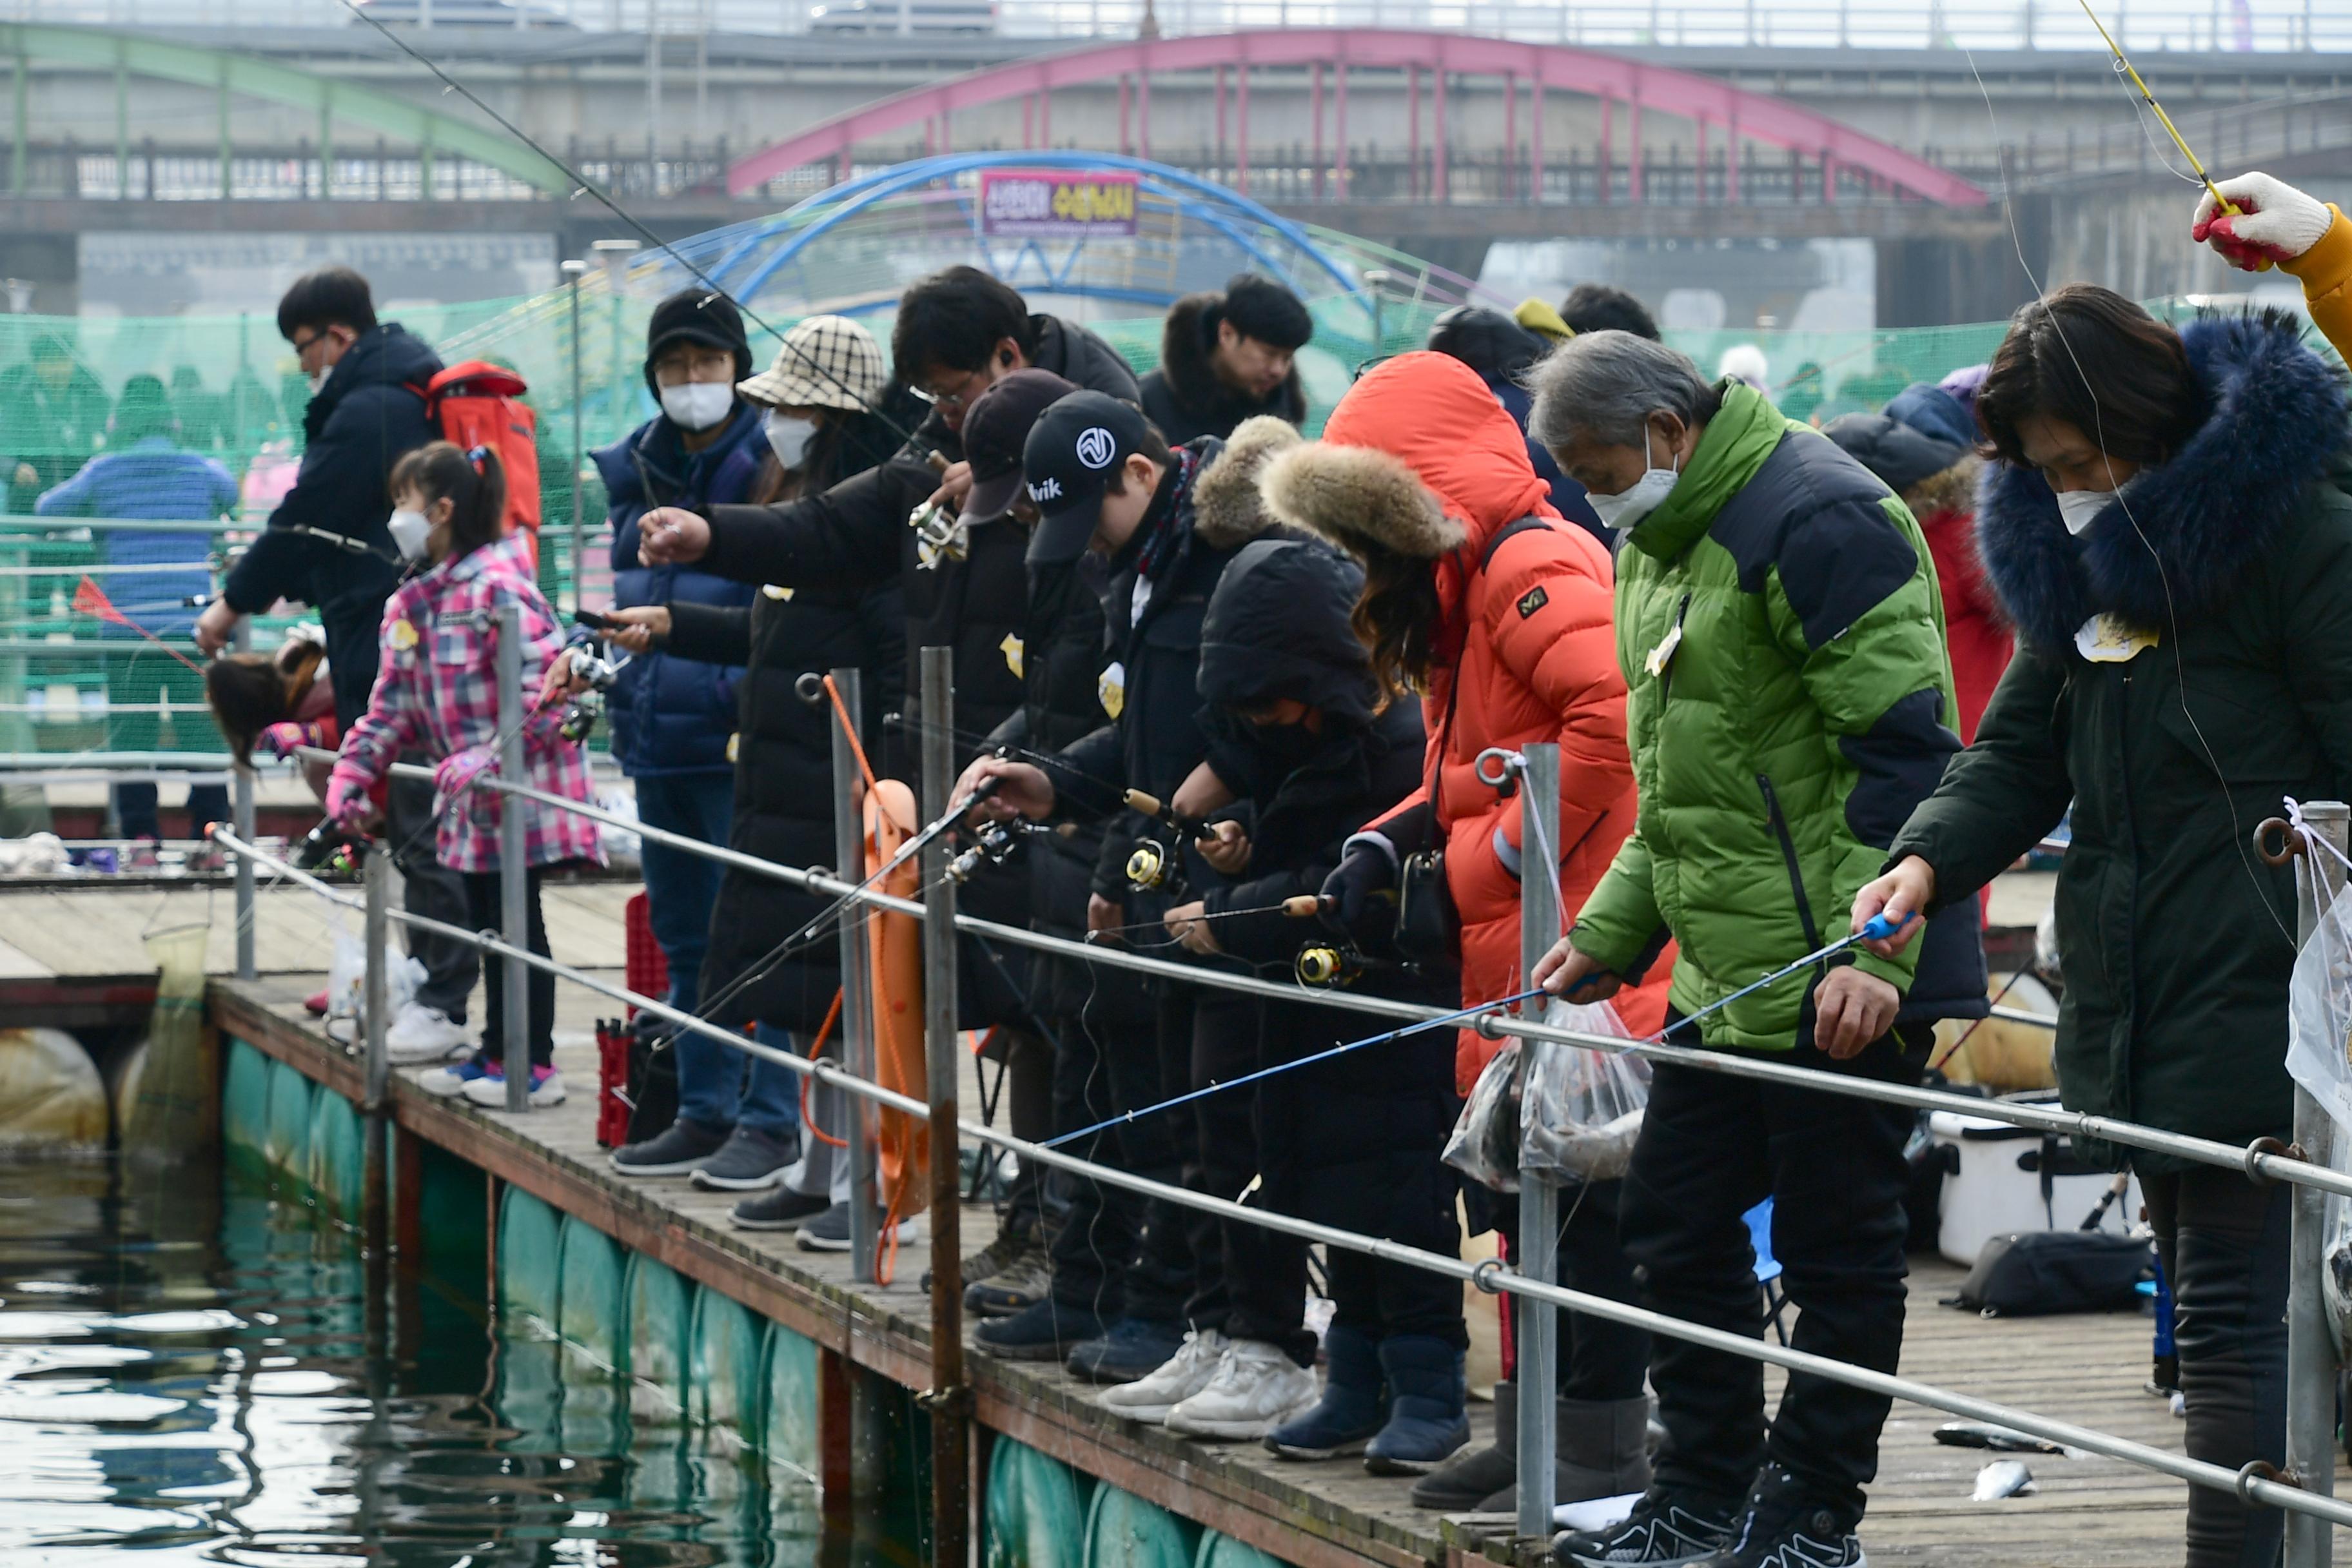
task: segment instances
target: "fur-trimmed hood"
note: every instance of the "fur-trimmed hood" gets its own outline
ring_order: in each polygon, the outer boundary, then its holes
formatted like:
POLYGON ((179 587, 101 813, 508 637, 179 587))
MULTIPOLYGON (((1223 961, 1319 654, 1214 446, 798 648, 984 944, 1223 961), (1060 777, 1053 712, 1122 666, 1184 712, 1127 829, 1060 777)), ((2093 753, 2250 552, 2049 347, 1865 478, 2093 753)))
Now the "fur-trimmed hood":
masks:
POLYGON ((1988 579, 2009 616, 2029 641, 2046 651, 2063 650, 2091 615, 2112 612, 2135 626, 2158 629, 2207 617, 2227 601, 2245 566, 2270 548, 2312 484, 2320 480, 2347 444, 2343 375, 2302 342, 2300 320, 2282 311, 2194 321, 2181 331, 2190 366, 2210 405, 2206 419, 2171 459, 2136 477, 2078 540, 2066 532, 2053 493, 2038 472, 2003 463, 1988 464, 1978 499, 1978 543, 1988 579))
POLYGON ((1534 472, 1519 428, 1475 371, 1446 354, 1418 351, 1380 363, 1355 384, 1332 413, 1321 440, 1289 451, 1269 465, 1261 486, 1275 517, 1357 552, 1369 542, 1406 556, 1434 560, 1466 543, 1477 548, 1497 530, 1530 513, 1556 519, 1545 481, 1534 472))
MULTIPOLYGON (((1215 333, 1205 321, 1208 311, 1223 304, 1224 294, 1213 290, 1183 295, 1170 309, 1164 322, 1159 370, 1170 400, 1188 421, 1210 426, 1262 415, 1272 415, 1297 424, 1305 420, 1306 400, 1300 375, 1295 365, 1283 383, 1265 401, 1252 400, 1233 391, 1218 379, 1209 359, 1215 333)), ((1181 438, 1173 429, 1168 431, 1172 440, 1181 438)))
POLYGON ((1192 487, 1193 532, 1203 545, 1220 550, 1236 548, 1276 529, 1284 519, 1270 510, 1259 486, 1263 473, 1285 453, 1304 444, 1297 428, 1277 417, 1263 416, 1243 422, 1200 472, 1192 487))

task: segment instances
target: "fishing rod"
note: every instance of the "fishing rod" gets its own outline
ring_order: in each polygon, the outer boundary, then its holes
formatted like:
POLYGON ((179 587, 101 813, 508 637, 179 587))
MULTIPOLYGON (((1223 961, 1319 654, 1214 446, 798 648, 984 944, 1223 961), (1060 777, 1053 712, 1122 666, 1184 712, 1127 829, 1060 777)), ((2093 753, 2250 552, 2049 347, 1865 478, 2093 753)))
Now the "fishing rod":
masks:
MULTIPOLYGON (((1504 997, 1410 1024, 1183 1094, 1040 1142, 1041 1147, 1051 1148, 1234 1088, 1435 1027, 1465 1022, 1549 994, 1544 986, 1536 986, 1504 997)), ((1748 994, 1783 980, 1863 942, 1889 939, 1918 917, 1909 915, 1897 923, 1882 914, 1872 917, 1862 929, 1785 965, 1678 1022, 1675 1030, 1694 1024, 1748 994)), ((1661 1031, 1643 1043, 1663 1043, 1666 1031, 1661 1031)), ((1314 896, 1308 895, 1286 902, 1301 904, 1314 896)), ((1589 975, 1580 992, 1600 977, 1589 975)))
POLYGON ((362 21, 440 80, 446 90, 458 94, 516 141, 565 176, 574 186, 573 195, 587 194, 646 241, 675 261, 719 298, 726 300, 755 325, 776 339, 783 350, 793 354, 804 370, 849 396, 857 405, 879 420, 902 442, 911 442, 915 436, 877 402, 866 396, 810 351, 795 343, 724 287, 579 171, 537 141, 397 33, 361 0, 339 0, 355 19, 362 21))
POLYGON ((2118 66, 2191 167, 2197 179, 2223 213, 2230 216, 2241 216, 2242 210, 2220 191, 2201 163, 2087 0, 2077 0, 2110 51, 2118 66))

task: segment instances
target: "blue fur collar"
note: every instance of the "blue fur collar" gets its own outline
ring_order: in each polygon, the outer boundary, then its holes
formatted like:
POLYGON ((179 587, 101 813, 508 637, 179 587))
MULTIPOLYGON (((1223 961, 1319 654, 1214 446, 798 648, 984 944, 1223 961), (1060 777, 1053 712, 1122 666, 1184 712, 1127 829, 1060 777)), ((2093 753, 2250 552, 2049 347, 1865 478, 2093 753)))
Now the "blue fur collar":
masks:
POLYGON ((2171 460, 2135 480, 2126 493, 2131 514, 2112 504, 2079 540, 2066 533, 2052 492, 2037 472, 1997 462, 1987 465, 1979 498, 1977 536, 1986 575, 2007 614, 2028 640, 2046 654, 2062 651, 2092 614, 2112 611, 2133 625, 2153 628, 2199 620, 2225 602, 2244 565, 2269 547, 2305 491, 2347 443, 2346 396, 2341 374, 2302 343, 2300 320, 2284 312, 2200 319, 2182 329, 2183 344, 2211 409, 2206 421, 2171 460))

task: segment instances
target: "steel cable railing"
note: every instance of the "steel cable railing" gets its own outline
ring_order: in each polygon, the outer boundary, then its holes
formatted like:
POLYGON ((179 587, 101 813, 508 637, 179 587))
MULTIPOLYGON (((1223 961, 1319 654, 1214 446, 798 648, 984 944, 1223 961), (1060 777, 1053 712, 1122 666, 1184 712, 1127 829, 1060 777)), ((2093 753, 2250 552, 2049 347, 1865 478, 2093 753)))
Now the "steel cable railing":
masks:
MULTIPOLYGON (((1973 1419, 1987 1422, 2339 1526, 2352 1526, 2352 1505, 2307 1491, 2258 1460, 2237 1471, 2038 1414, 1703 1325, 1519 1275, 1496 1260, 1475 1263, 1171 1186, 1030 1142, 982 1124, 958 1121, 961 1137, 1147 1197, 1476 1284, 1487 1292, 1517 1296, 1973 1419)), ((918 1117, 929 1115, 927 1103, 866 1080, 830 1063, 768 1047, 684 1011, 499 939, 398 910, 381 909, 376 915, 469 943, 480 951, 520 962, 878 1106, 918 1117)), ((220 847, 343 908, 367 912, 367 904, 224 829, 214 834, 220 847)), ((919 913, 919 903, 857 889, 835 879, 801 871, 808 891, 853 894, 874 906, 919 913)), ((1567 1031, 1529 1027, 1528 1037, 1556 1038, 1571 1044, 1625 1045, 1567 1031)), ((1083 958, 1105 956, 1079 943, 1059 942, 1083 958)), ((1812 1088, 1838 1088, 1817 1074, 1805 1074, 1812 1088)), ((1181 965, 1167 964, 1186 978, 1204 978, 1181 965)), ((1434 1010, 1402 1008, 1405 1015, 1434 1010)))

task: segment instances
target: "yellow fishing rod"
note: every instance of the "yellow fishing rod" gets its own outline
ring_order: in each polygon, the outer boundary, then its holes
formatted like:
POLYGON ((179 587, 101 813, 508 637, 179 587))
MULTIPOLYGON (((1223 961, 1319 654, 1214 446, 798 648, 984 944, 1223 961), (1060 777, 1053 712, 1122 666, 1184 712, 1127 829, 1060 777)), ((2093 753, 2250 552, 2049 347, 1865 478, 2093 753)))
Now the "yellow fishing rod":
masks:
POLYGON ((2205 168, 2146 83, 2093 8, 2088 0, 2077 0, 2135 89, 2187 161, 2196 176, 2224 215, 2242 216, 2242 209, 2219 191, 2205 168))

